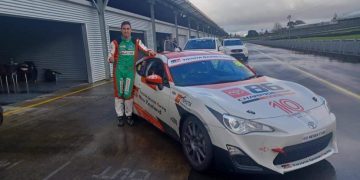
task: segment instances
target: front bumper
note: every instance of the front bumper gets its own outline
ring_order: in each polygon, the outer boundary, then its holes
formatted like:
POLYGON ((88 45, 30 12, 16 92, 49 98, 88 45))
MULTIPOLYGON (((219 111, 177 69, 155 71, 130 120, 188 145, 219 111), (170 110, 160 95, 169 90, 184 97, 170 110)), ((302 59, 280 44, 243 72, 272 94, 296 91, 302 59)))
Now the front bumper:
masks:
POLYGON ((225 129, 217 128, 217 131, 223 131, 222 133, 230 133, 225 136, 222 134, 222 137, 227 137, 226 139, 220 140, 224 143, 221 145, 215 145, 214 157, 215 157, 216 164, 222 168, 226 167, 227 171, 234 172, 259 173, 274 173, 274 172, 282 174, 291 171, 305 167, 320 161, 328 157, 337 152, 337 148, 335 134, 335 123, 327 127, 325 131, 321 130, 321 134, 315 138, 305 142, 303 142, 304 137, 317 132, 288 136, 277 134, 256 133, 245 135, 247 137, 241 138, 235 136, 225 129), (227 145, 230 145, 238 148, 243 153, 236 155, 230 155, 227 145), (277 147, 282 147, 285 152, 284 154, 272 151, 272 149, 277 147))

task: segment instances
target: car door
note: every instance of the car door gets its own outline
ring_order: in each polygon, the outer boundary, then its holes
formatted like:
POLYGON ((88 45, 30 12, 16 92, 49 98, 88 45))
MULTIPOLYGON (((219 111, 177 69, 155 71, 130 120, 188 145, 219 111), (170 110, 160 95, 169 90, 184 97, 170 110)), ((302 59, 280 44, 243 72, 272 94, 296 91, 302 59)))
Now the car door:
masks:
POLYGON ((169 112, 168 107, 170 96, 170 87, 167 76, 165 72, 165 68, 164 64, 162 60, 158 58, 152 58, 148 59, 142 63, 141 68, 139 65, 138 69, 142 68, 140 75, 142 72, 141 78, 138 82, 139 89, 137 95, 138 96, 137 100, 144 110, 152 116, 150 122, 159 128, 165 130, 169 125, 169 112), (146 82, 146 77, 154 74, 159 75, 163 80, 163 84, 159 86, 154 85, 146 82), (159 122, 153 122, 157 120, 159 122), (158 127, 162 125, 162 128, 158 127))

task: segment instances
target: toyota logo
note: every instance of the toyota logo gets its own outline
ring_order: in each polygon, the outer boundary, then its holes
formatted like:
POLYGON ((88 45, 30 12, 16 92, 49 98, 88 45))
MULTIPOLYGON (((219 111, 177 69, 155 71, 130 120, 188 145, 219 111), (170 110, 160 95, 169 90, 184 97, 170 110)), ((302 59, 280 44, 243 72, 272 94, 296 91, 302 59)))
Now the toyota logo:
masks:
POLYGON ((311 122, 313 121, 307 123, 307 124, 309 128, 314 129, 318 126, 314 123, 316 122, 311 122))

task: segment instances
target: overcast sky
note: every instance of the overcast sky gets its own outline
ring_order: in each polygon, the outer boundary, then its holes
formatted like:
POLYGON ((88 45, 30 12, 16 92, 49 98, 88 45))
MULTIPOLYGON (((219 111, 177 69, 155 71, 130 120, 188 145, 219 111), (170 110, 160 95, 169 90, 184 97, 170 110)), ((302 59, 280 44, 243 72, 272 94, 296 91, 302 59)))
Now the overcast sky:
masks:
POLYGON ((300 19, 308 23, 314 23, 324 21, 329 21, 337 12, 338 16, 355 11, 360 11, 360 0, 188 0, 201 10, 209 17, 228 32, 238 32, 242 34, 246 33, 248 30, 253 29, 260 31, 266 29, 271 30, 275 22, 280 22, 284 27, 287 21, 286 17, 291 14, 294 20, 300 19))

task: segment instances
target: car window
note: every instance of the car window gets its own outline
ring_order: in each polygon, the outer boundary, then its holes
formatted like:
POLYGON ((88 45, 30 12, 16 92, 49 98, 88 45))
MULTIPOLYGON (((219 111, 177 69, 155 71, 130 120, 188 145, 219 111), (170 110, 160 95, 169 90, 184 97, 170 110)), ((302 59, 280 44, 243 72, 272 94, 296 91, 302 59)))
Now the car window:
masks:
POLYGON ((147 76, 156 74, 163 78, 163 81, 165 86, 168 85, 168 80, 167 76, 165 72, 165 69, 164 64, 161 59, 154 58, 156 59, 149 59, 143 62, 144 64, 142 66, 144 73, 143 71, 143 76, 147 76))
POLYGON ((142 61, 141 63, 137 64, 136 69, 137 73, 141 76, 145 76, 146 61, 142 61))
POLYGON ((184 50, 199 49, 217 49, 216 44, 214 39, 196 39, 192 40, 189 40, 185 46, 184 50))
POLYGON ((233 39, 235 40, 228 40, 224 41, 224 46, 232 46, 243 45, 242 41, 238 39, 233 39))
POLYGON ((184 63, 184 64, 171 67, 170 69, 174 82, 178 86, 185 86, 204 85, 231 82, 246 80, 255 76, 255 74, 243 64, 236 60, 223 60, 210 60, 200 61, 189 63, 184 63))

